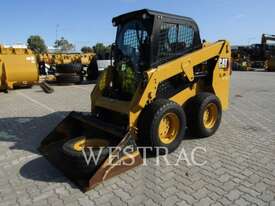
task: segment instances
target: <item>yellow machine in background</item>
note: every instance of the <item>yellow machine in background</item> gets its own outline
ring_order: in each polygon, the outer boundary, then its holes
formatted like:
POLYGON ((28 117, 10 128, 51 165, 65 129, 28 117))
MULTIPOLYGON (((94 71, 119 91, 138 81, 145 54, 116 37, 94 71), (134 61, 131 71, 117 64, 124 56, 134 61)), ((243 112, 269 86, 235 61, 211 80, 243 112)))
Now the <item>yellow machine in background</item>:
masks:
POLYGON ((49 53, 45 53, 43 54, 39 54, 38 57, 38 62, 43 62, 50 65, 67 64, 76 63, 80 63, 83 65, 89 65, 91 61, 95 56, 95 54, 93 53, 84 53, 86 54, 74 53, 69 54, 59 53, 53 54, 49 53))
POLYGON ((270 71, 274 72, 275 70, 275 56, 273 56, 269 58, 266 63, 267 67, 266 65, 266 71, 270 71))
POLYGON ((0 91, 3 90, 7 89, 6 88, 5 86, 3 76, 4 78, 3 72, 3 68, 2 64, 3 64, 2 60, 0 58, 0 91))
POLYGON ((231 51, 232 57, 232 69, 236 71, 252 71, 254 70, 251 65, 250 56, 246 47, 242 46, 237 46, 239 47, 232 47, 231 51))
POLYGON ((17 48, 6 48, 0 45, 0 66, 1 84, 1 88, 12 89, 16 87, 29 87, 37 83, 39 76, 38 68, 37 64, 36 57, 31 50, 27 49, 17 48))
POLYGON ((83 53, 85 54, 81 54, 79 55, 80 61, 82 64, 83 65, 89 65, 92 60, 92 59, 96 57, 96 54, 94 53, 83 53))
POLYGON ((265 65, 266 65, 265 67, 266 71, 275 71, 275 44, 274 46, 275 39, 275 35, 262 34, 262 46, 265 53, 264 53, 266 58, 265 65), (272 43, 273 41, 273 45, 272 43))
MULTIPOLYGON (((83 69, 84 67, 88 67, 87 72, 90 79, 90 64, 92 61, 96 61, 96 55, 93 53, 83 53, 85 54, 77 53, 45 53, 43 54, 38 54, 37 59, 39 66, 40 77, 40 81, 56 82, 63 83, 67 82, 73 83, 80 82, 83 77, 86 73, 83 69), (62 73, 66 73, 63 76, 62 73)), ((96 78, 96 75, 93 74, 93 77, 96 78)))
POLYGON ((233 70, 237 70, 246 71, 258 69, 263 69, 266 71, 275 71, 275 45, 271 42, 275 42, 275 35, 263 34, 262 35, 262 39, 260 44, 254 44, 247 46, 240 46, 234 49, 232 49, 233 65, 233 70))

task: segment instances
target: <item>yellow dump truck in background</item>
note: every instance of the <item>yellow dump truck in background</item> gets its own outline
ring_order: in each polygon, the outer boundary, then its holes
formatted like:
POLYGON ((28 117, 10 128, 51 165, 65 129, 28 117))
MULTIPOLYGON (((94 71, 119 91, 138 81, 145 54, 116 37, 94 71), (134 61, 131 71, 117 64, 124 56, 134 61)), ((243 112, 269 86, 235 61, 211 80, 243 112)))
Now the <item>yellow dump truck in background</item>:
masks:
POLYGON ((22 48, 17 48, 5 47, 0 44, 0 75, 1 81, 0 86, 0 90, 12 89, 18 87, 30 87, 38 82, 39 76, 38 68, 37 63, 36 57, 31 50, 22 48))

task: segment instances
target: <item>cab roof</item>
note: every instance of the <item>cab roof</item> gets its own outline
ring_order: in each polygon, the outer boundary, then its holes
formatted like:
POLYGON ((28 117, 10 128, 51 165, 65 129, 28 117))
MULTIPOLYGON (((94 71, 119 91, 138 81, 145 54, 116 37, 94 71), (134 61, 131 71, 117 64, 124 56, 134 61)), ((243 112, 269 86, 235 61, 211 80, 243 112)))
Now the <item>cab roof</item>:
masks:
POLYGON ((183 16, 166 13, 163 12, 146 9, 141 9, 143 10, 139 10, 123 14, 113 18, 112 21, 114 23, 119 24, 129 20, 130 19, 132 19, 142 17, 143 14, 146 14, 150 16, 156 16, 163 17, 176 21, 183 21, 192 23, 196 25, 196 22, 191 18, 183 16))

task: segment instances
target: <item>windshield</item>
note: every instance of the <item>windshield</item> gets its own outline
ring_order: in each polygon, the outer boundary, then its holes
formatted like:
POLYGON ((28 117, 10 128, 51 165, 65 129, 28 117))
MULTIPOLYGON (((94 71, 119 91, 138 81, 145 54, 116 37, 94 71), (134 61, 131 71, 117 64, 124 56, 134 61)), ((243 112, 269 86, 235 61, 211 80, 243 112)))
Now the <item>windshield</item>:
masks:
POLYGON ((131 20, 133 21, 130 21, 125 24, 119 26, 118 29, 116 43, 117 46, 116 59, 114 60, 119 61, 124 60, 128 61, 129 60, 133 66, 136 71, 140 69, 138 67, 147 65, 150 58, 150 31, 146 28, 150 28, 151 27, 145 25, 146 21, 135 20, 131 20))

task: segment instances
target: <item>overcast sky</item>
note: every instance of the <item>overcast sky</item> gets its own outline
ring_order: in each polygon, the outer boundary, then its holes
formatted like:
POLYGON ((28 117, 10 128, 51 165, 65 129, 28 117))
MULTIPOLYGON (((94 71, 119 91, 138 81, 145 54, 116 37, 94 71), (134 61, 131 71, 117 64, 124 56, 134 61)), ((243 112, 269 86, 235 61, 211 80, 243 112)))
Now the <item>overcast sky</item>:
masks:
POLYGON ((56 38, 56 29, 58 38, 63 36, 74 44, 79 48, 84 45, 92 45, 99 41, 108 44, 113 43, 115 36, 115 29, 112 25, 111 21, 112 17, 127 12, 143 8, 147 8, 190 17, 196 20, 199 26, 201 34, 201 38, 210 41, 215 41, 219 39, 228 39, 233 45, 248 44, 260 42, 261 33, 275 34, 275 0, 269 0, 187 0, 101 0, 99 1, 91 0, 15 0, 10 0, 6 1, 2 1, 0 6, 1 10, 0 15, 1 22, 0 37, 0 43, 5 44, 25 43, 28 37, 35 34, 40 35, 44 38, 48 46, 52 45, 56 38))

